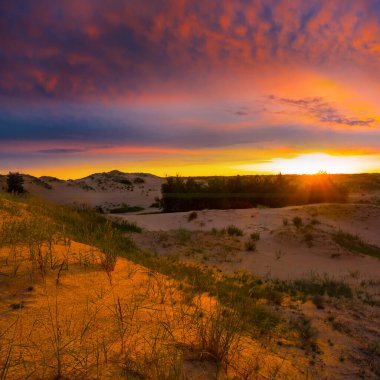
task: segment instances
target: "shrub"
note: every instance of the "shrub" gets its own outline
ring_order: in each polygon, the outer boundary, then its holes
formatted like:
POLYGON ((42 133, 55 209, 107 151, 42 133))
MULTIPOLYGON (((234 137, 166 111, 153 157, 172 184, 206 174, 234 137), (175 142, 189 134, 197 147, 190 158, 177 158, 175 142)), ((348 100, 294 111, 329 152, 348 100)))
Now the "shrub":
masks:
POLYGON ((324 301, 323 296, 316 294, 318 295, 313 296, 312 299, 313 304, 318 308, 316 309, 324 309, 324 301))
POLYGON ((316 329, 313 327, 310 319, 302 315, 302 316, 291 321, 294 328, 298 331, 303 347, 304 348, 310 348, 315 351, 317 348, 316 342, 316 338, 318 333, 316 329))
POLYGON ((260 240, 260 233, 256 232, 252 233, 251 232, 250 238, 252 241, 256 241, 260 240))
POLYGON ((132 183, 129 179, 125 178, 121 178, 123 179, 118 179, 114 181, 125 185, 130 186, 132 185, 132 183))
POLYGON ((22 175, 17 172, 14 173, 10 172, 7 176, 7 191, 10 193, 21 194, 25 193, 24 187, 23 186, 24 180, 22 175))
POLYGON ((237 346, 240 339, 242 328, 243 328, 240 316, 236 312, 223 308, 219 304, 216 310, 208 316, 200 316, 197 322, 197 330, 199 349, 203 358, 214 360, 219 365, 221 365, 227 368, 230 357, 237 346))
POLYGON ((140 177, 136 177, 133 181, 134 184, 141 184, 145 183, 145 180, 144 179, 140 177))
POLYGON ((245 249, 248 251, 255 251, 256 249, 256 242, 253 240, 248 240, 245 244, 245 249))
POLYGON ((313 245, 313 242, 314 238, 312 234, 308 232, 307 234, 306 232, 304 239, 310 249, 313 245))
POLYGON ((228 235, 233 236, 243 236, 243 231, 241 229, 234 225, 229 225, 226 230, 228 234, 228 235))
POLYGON ((293 225, 298 229, 302 226, 303 222, 302 223, 302 218, 301 218, 297 216, 298 217, 294 217, 293 220, 293 225))
POLYGON ((127 221, 123 220, 125 221, 113 221, 112 224, 113 227, 122 232, 132 232, 141 233, 143 229, 134 222, 131 222, 127 221))
POLYGON ((283 225, 286 226, 288 225, 288 219, 287 218, 283 218, 283 225))
POLYGON ((188 222, 190 222, 198 217, 198 213, 195 211, 191 212, 188 216, 188 222))
POLYGON ((220 237, 226 234, 226 230, 225 228, 221 229, 216 229, 218 228, 213 227, 211 231, 211 233, 212 235, 220 237))

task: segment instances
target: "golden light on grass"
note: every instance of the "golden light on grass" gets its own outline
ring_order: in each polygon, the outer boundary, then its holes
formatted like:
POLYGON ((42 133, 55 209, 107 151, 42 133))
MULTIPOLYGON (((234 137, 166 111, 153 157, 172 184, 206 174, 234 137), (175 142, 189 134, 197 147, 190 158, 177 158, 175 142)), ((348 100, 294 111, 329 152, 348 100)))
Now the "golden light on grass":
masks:
MULTIPOLYGON (((30 378, 47 379, 79 378, 84 379, 184 379, 188 370, 193 379, 220 378, 248 378, 254 367, 256 375, 268 377, 273 373, 284 374, 284 378, 303 379, 303 372, 290 360, 282 358, 243 331, 239 313, 223 306, 214 296, 187 289, 188 285, 126 259, 112 256, 111 232, 102 251, 93 246, 74 241, 54 228, 63 209, 46 204, 42 210, 38 201, 29 200, 27 204, 13 201, 2 195, 0 199, 0 261, 2 265, 0 273, 0 379, 30 378), (107 266, 109 255, 113 266, 107 266), (48 209, 53 214, 41 215, 48 209)), ((297 337, 290 333, 286 341, 296 343, 297 337)), ((307 366, 307 358, 303 358, 303 366, 307 366)), ((69 215, 79 215, 68 209, 69 215)))

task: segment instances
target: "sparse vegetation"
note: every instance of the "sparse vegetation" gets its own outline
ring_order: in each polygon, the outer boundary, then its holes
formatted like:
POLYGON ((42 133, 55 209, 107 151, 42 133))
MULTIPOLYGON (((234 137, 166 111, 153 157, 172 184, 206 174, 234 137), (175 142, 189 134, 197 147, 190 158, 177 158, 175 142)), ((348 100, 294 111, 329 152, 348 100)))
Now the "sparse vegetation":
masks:
POLYGON ((380 259, 380 247, 379 247, 365 243, 359 236, 348 233, 343 231, 339 231, 333 234, 333 240, 338 244, 351 252, 371 256, 380 259))
POLYGON ((318 308, 316 309, 324 309, 324 301, 323 296, 317 294, 313 296, 312 299, 313 304, 318 308))
POLYGON ((233 355, 233 351, 238 349, 239 342, 243 328, 239 314, 221 307, 217 307, 217 309, 208 315, 200 319, 197 325, 197 340, 199 343, 198 349, 201 357, 203 359, 216 361, 218 367, 223 366, 226 371, 233 355))
POLYGON ((130 179, 124 178, 118 178, 114 180, 116 181, 114 182, 117 182, 124 185, 128 186, 132 186, 133 185, 132 181, 128 180, 130 179))
POLYGON ((295 216, 297 217, 294 217, 292 221, 293 221, 293 225, 298 229, 303 225, 303 222, 301 217, 295 216))
MULTIPOLYGON (((312 319, 302 314, 300 301, 312 300, 321 316, 334 305, 353 300, 356 295, 348 284, 330 277, 313 276, 295 281, 261 280, 246 272, 237 272, 232 275, 227 275, 212 267, 140 250, 133 244, 125 232, 142 232, 138 225, 116 219, 107 220, 104 215, 85 207, 77 208, 53 205, 31 197, 22 198, 0 195, 0 240, 7 253, 6 276, 7 285, 25 278, 24 292, 34 297, 46 296, 46 302, 38 311, 26 299, 16 298, 6 304, 9 321, 17 321, 16 316, 23 314, 23 339, 31 339, 20 344, 13 338, 22 325, 11 325, 0 333, 0 369, 10 377, 18 370, 24 377, 77 378, 102 378, 109 368, 127 378, 165 379, 172 378, 179 379, 186 378, 187 361, 209 363, 216 368, 212 378, 270 378, 277 375, 285 379, 293 362, 277 355, 272 340, 283 351, 285 346, 292 356, 294 346, 305 349, 304 355, 297 350, 298 360, 305 360, 317 370, 319 361, 316 341, 317 333, 312 319), (91 302, 77 303, 76 286, 88 287, 91 302), (38 318, 39 323, 29 325, 24 322, 32 318, 38 318), (27 252, 28 272, 22 257, 23 251, 27 252), (105 282, 100 281, 99 273, 107 274, 105 282), (69 291, 73 291, 72 299, 65 299, 69 291), (29 355, 34 355, 38 358, 31 362, 29 355), (128 259, 128 263, 117 258, 121 256, 128 259)), ((205 239, 242 247, 243 240, 229 237, 242 236, 242 230, 232 224, 225 229, 206 232, 182 229, 158 234, 165 244, 172 244, 175 249, 199 248, 196 244, 200 233, 205 239)), ((249 235, 250 251, 261 237, 257 231, 249 235)), ((199 257, 212 262, 208 252, 199 249, 199 257)), ((306 367, 303 361, 299 366, 304 371, 306 367)), ((370 357, 375 359, 376 347, 370 357)))
POLYGON ((79 187, 83 190, 88 191, 95 191, 95 189, 84 181, 78 181, 80 182, 75 182, 75 185, 79 187))
POLYGON ((275 256, 276 260, 279 260, 286 254, 282 251, 284 250, 279 249, 277 251, 276 249, 275 256))
POLYGON ((318 334, 316 329, 313 327, 310 319, 306 317, 301 315, 301 316, 292 320, 293 325, 299 333, 301 341, 301 347, 306 349, 310 349, 315 352, 317 349, 316 339, 318 334))
POLYGON ((136 177, 133 181, 134 184, 144 184, 145 182, 144 178, 140 177, 136 177))
POLYGON ((175 238, 178 242, 180 244, 184 244, 188 243, 191 239, 192 235, 191 231, 182 228, 175 231, 175 238))
POLYGON ((113 227, 118 230, 122 232, 132 232, 141 233, 143 229, 134 222, 131 222, 124 220, 113 220, 112 223, 113 227))
MULTIPOLYGON (((168 296, 162 285, 156 284, 158 272, 165 273, 178 281, 188 284, 185 289, 194 297, 198 294, 210 293, 218 303, 215 311, 195 309, 188 317, 190 310, 186 309, 186 315, 198 332, 197 339, 190 344, 198 348, 202 359, 216 361, 220 370, 226 371, 232 361, 233 355, 238 355, 237 344, 243 332, 247 328, 267 335, 275 325, 283 322, 264 307, 257 305, 250 291, 255 283, 253 279, 233 278, 222 276, 207 268, 185 264, 175 259, 161 258, 138 252, 130 241, 122 232, 126 226, 120 223, 107 221, 101 214, 87 208, 75 209, 51 205, 31 198, 13 210, 21 208, 26 215, 39 215, 40 223, 31 223, 23 217, 16 224, 2 225, 1 234, 9 239, 2 239, 3 244, 29 244, 27 240, 20 240, 21 236, 32 234, 30 257, 36 262, 39 274, 44 281, 48 281, 50 271, 55 277, 56 294, 58 294, 65 273, 72 264, 71 239, 89 244, 98 249, 100 264, 107 274, 110 289, 114 289, 114 270, 118 255, 122 255, 142 264, 150 271, 147 275, 153 283, 147 287, 158 294, 157 305, 163 304, 168 296), (65 255, 62 262, 55 251, 55 244, 62 239, 65 255), (35 238, 44 230, 49 218, 52 234, 35 238), (49 236, 51 236, 52 262, 49 254, 49 236), (54 264, 50 270, 50 262, 54 264)), ((98 344, 91 349, 87 346, 98 329, 96 308, 83 315, 85 319, 81 328, 76 331, 76 326, 71 318, 67 309, 61 309, 61 300, 47 303, 47 318, 41 326, 52 333, 51 354, 54 358, 50 367, 56 377, 67 377, 84 357, 93 363, 97 363, 99 372, 111 348, 109 342, 95 339, 98 344), (75 353, 76 357, 74 362, 67 361, 70 355, 75 353)), ((152 353, 152 361, 134 357, 129 358, 129 351, 137 352, 133 346, 126 346, 127 342, 133 342, 135 320, 133 316, 140 311, 139 303, 125 304, 118 294, 114 294, 114 306, 108 308, 114 317, 116 329, 126 373, 138 373, 153 379, 159 373, 182 373, 181 359, 183 353, 179 351, 173 355, 177 358, 174 362, 167 356, 161 356, 162 346, 146 352, 144 356, 152 353)), ((78 259, 82 266, 98 265, 95 259, 85 258, 81 252, 78 259)), ((170 325, 164 324, 164 329, 160 328, 161 339, 172 339, 169 333, 170 325)), ((88 367, 75 370, 76 376, 87 376, 92 370, 88 367)), ((178 239, 187 239, 192 236, 188 230, 178 230, 178 239)), ((13 211, 8 201, 0 205, 0 209, 13 211)), ((39 283, 34 273, 34 282, 29 287, 33 288, 39 283)), ((15 302, 12 307, 16 312, 19 307, 15 302)), ((108 318, 109 324, 113 320, 108 318)))
POLYGON ((286 292, 295 297, 304 297, 308 295, 317 296, 329 295, 329 297, 344 298, 353 298, 353 292, 350 286, 345 282, 336 280, 327 276, 320 276, 314 275, 307 278, 294 280, 295 281, 276 281, 276 289, 286 292))
POLYGON ((260 233, 256 232, 250 234, 250 239, 253 241, 259 241, 260 239, 260 233))
POLYGON ((39 178, 35 178, 32 180, 32 184, 33 183, 46 189, 51 190, 52 188, 52 186, 50 184, 43 180, 39 178))
POLYGON ((211 233, 212 235, 217 236, 222 236, 226 234, 227 233, 225 228, 222 229, 212 228, 211 233))
POLYGON ((195 211, 191 212, 188 216, 188 222, 190 222, 198 217, 198 213, 195 211))
POLYGON ((143 211, 144 209, 143 207, 137 206, 133 206, 126 205, 119 207, 110 209, 109 212, 113 214, 127 213, 138 212, 143 211))
POLYGON ((251 239, 249 240, 245 243, 245 249, 248 251, 255 251, 256 249, 256 241, 251 239))
POLYGON ((234 225, 229 225, 228 227, 227 225, 226 231, 229 236, 243 236, 243 231, 241 229, 234 225))
POLYGON ((310 232, 306 232, 304 236, 304 239, 309 248, 311 248, 313 245, 314 237, 312 233, 310 232))

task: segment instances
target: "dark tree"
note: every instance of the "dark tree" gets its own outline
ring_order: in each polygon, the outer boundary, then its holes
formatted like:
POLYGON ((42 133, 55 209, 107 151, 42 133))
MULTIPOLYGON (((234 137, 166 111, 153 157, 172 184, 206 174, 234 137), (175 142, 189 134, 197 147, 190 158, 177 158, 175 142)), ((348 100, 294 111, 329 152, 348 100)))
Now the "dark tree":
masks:
POLYGON ((17 172, 15 173, 10 172, 7 176, 7 191, 10 193, 22 194, 26 192, 25 191, 23 186, 24 180, 22 175, 17 172))

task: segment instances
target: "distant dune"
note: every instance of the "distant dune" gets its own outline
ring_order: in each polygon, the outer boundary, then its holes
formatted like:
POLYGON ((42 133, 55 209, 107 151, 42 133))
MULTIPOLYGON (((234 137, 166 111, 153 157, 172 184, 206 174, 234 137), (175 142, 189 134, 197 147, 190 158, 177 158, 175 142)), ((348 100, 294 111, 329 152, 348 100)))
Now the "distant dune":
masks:
MULTIPOLYGON (((28 175, 24 175, 24 186, 27 191, 48 200, 61 204, 68 204, 87 205, 93 207, 100 207, 106 212, 111 210, 128 206, 137 206, 144 209, 148 208, 155 203, 155 198, 161 196, 161 185, 166 179, 150 174, 144 173, 125 173, 115 170, 107 173, 96 173, 81 179, 71 180, 63 180, 53 177, 47 176, 43 176, 39 178, 28 175)), ((6 176, 0 176, 0 187, 5 191, 6 185, 6 176)))

